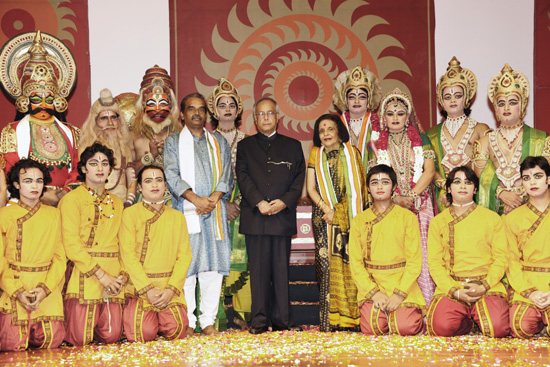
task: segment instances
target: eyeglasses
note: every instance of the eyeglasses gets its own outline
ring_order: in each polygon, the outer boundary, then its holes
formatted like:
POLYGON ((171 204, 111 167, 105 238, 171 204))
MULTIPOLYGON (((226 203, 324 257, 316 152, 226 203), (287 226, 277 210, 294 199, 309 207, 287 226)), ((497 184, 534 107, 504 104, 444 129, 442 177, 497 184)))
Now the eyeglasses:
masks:
POLYGON ((262 117, 266 116, 270 118, 278 113, 275 111, 269 111, 265 112, 261 111, 262 112, 255 113, 255 116, 260 118, 264 118, 262 117))

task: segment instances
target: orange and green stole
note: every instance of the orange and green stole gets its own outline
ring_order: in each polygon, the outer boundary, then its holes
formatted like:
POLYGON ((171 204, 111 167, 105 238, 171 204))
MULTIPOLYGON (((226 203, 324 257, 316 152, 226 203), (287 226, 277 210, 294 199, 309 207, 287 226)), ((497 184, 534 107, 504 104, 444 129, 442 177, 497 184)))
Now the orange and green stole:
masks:
MULTIPOLYGON (((358 141, 357 148, 361 153, 362 160, 363 166, 366 172, 368 171, 368 144, 371 140, 372 126, 371 116, 374 115, 370 112, 367 112, 363 118, 363 121, 358 141)), ((348 119, 350 113, 346 112, 341 115, 341 119, 349 132, 351 129, 348 119)))

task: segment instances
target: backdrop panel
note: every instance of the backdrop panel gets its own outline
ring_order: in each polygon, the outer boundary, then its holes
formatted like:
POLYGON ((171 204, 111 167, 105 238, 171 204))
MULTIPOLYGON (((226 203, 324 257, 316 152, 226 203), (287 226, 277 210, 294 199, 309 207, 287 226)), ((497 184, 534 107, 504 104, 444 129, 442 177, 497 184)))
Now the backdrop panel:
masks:
POLYGON ((294 0, 277 1, 259 0, 170 0, 171 20, 171 69, 179 98, 197 90, 207 96, 212 90, 218 78, 227 77, 238 88, 244 103, 243 123, 240 128, 249 133, 255 133, 251 111, 254 101, 264 96, 272 96, 278 101, 282 114, 278 132, 301 140, 307 153, 315 119, 328 111, 335 112, 332 103, 333 83, 340 72, 358 65, 367 66, 379 77, 384 94, 397 87, 412 95, 419 119, 426 128, 436 123, 434 49, 434 0, 389 2, 384 0, 361 1, 357 0, 294 0))
POLYGON ((547 0, 535 0, 534 23, 535 34, 534 35, 534 81, 531 92, 535 96, 534 101, 534 112, 535 116, 534 127, 550 133, 550 73, 548 73, 550 56, 550 22, 550 2, 547 0))
MULTIPOLYGON (((65 0, 61 1, 35 0, 0 0, 0 47, 6 43, 10 38, 22 33, 40 30, 61 39, 71 51, 76 62, 77 70, 77 79, 75 87, 68 99, 69 107, 66 113, 67 121, 79 126, 85 121, 90 107, 90 70, 89 47, 88 12, 88 0, 65 0)), ((14 101, 1 87, 2 91, 0 95, 0 128, 13 121, 16 113, 14 101)))

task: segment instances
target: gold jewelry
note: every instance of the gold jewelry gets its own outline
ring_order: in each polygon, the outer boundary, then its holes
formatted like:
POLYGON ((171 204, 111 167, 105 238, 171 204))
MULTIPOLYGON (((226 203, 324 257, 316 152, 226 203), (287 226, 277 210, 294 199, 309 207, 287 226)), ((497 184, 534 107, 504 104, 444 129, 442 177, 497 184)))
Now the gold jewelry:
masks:
POLYGON ((477 90, 477 80, 473 72, 468 69, 462 68, 457 58, 454 57, 449 61, 446 73, 440 77, 437 86, 437 96, 439 104, 443 107, 443 91, 446 87, 457 86, 461 87, 464 92, 464 106, 465 108, 469 107, 471 101, 475 95, 477 90))
POLYGON ((333 103, 342 111, 348 111, 347 95, 350 90, 357 89, 364 89, 367 91, 368 99, 367 110, 371 111, 376 109, 379 103, 381 96, 381 89, 379 81, 375 74, 369 71, 368 65, 364 70, 360 65, 351 70, 347 70, 339 74, 336 80, 333 96, 333 103))
POLYGON ((153 153, 147 152, 141 159, 141 163, 145 166, 151 165, 154 161, 155 160, 152 154, 153 153))
POLYGON ((439 179, 435 181, 435 183, 436 187, 437 187, 442 190, 445 190, 446 180, 444 179, 439 179))
POLYGON ((237 116, 241 114, 243 110, 243 106, 242 101, 237 89, 225 78, 223 77, 218 80, 218 84, 210 95, 207 100, 207 106, 209 110, 217 121, 219 117, 217 110, 217 104, 219 99, 224 96, 233 98, 236 102, 237 106, 237 116))
POLYGON ((511 68, 509 64, 506 63, 500 73, 495 74, 491 80, 488 87, 488 97, 493 104, 496 112, 498 97, 502 95, 507 96, 511 94, 514 94, 518 96, 521 102, 521 115, 522 120, 525 115, 526 108, 529 96, 529 90, 530 86, 527 77, 522 73, 511 68))

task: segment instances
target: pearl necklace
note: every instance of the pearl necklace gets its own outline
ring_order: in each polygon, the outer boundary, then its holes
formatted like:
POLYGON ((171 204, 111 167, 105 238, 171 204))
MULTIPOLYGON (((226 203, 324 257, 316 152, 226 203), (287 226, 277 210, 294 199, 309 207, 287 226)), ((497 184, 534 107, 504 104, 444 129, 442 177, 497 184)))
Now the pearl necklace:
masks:
POLYGON ((463 207, 468 206, 474 204, 474 201, 471 201, 471 202, 463 204, 457 204, 453 202, 452 205, 456 207, 463 207))
POLYGON ((455 118, 447 118, 445 122, 444 121, 444 125, 451 136, 454 139, 466 119, 466 115, 464 113, 462 116, 455 118))
POLYGON ((143 199, 143 202, 148 203, 146 204, 153 205, 164 204, 165 202, 164 200, 156 202, 146 201, 148 200, 143 199))

